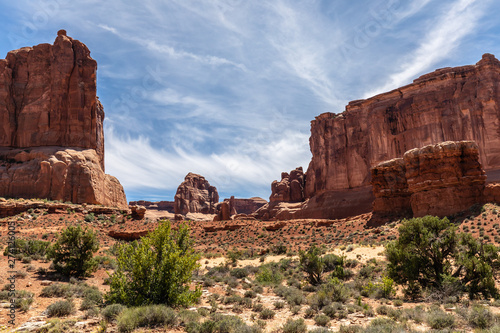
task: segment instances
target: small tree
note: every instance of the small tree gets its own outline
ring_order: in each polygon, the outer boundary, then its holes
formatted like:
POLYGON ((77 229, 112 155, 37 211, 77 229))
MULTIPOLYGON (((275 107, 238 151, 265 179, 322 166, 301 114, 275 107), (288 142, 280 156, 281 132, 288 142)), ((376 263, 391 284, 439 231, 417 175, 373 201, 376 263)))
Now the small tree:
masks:
POLYGON ((119 303, 130 306, 134 306, 154 304, 165 304, 171 306, 186 306, 196 301, 201 295, 201 289, 198 287, 190 291, 189 284, 194 270, 200 266, 196 263, 200 256, 193 251, 193 244, 189 235, 189 228, 184 224, 180 226, 177 232, 172 232, 170 221, 160 223, 158 228, 145 237, 130 244, 125 244, 119 247, 117 257, 117 268, 110 280, 110 291, 105 298, 112 303, 119 303))
POLYGON ((79 226, 70 226, 61 232, 56 242, 47 252, 48 258, 52 259, 56 271, 67 276, 74 276, 79 277, 88 276, 97 269, 97 261, 93 259, 93 254, 99 250, 99 243, 95 232, 87 228, 83 229, 79 226))
POLYGON ((309 282, 313 285, 317 285, 321 283, 321 274, 323 273, 325 265, 322 257, 321 256, 321 250, 313 245, 307 252, 302 250, 299 252, 300 262, 300 266, 303 271, 308 275, 309 282))
POLYGON ((386 246, 386 256, 389 262, 388 267, 389 276, 398 284, 406 284, 413 288, 417 285, 425 288, 440 289, 447 288, 452 284, 458 283, 461 289, 469 292, 472 299, 479 291, 485 296, 495 296, 497 292, 494 284, 493 273, 498 264, 498 248, 490 244, 484 244, 465 233, 457 233, 457 228, 446 218, 441 219, 433 216, 405 220, 399 230, 399 238, 386 246))

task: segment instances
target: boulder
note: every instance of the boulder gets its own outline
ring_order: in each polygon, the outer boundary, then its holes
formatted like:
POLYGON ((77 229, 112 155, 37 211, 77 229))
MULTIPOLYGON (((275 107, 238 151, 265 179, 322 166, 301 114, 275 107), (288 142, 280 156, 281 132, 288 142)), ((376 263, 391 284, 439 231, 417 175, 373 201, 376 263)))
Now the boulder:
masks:
POLYGON ((146 211, 147 210, 146 207, 139 205, 131 205, 133 206, 129 206, 129 207, 131 211, 131 215, 133 219, 140 220, 144 219, 146 211))

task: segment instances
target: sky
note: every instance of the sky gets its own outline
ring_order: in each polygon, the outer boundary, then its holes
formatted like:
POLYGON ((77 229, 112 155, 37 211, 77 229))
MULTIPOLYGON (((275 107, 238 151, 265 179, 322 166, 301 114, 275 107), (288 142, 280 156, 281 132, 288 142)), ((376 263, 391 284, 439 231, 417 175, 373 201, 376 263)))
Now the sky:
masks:
POLYGON ((301 166, 306 170, 311 158, 309 147, 310 121, 323 112, 341 113, 350 100, 366 98, 407 84, 422 74, 444 67, 475 64, 484 52, 500 55, 500 2, 495 0, 355 0, 73 0, 0 0, 0 59, 13 49, 45 43, 53 43, 59 29, 66 29, 68 35, 85 43, 98 63, 98 95, 105 108, 105 172, 118 178, 125 190, 128 200, 173 200, 177 188, 188 172, 199 173, 218 189, 221 199, 232 196, 243 198, 258 196, 269 199, 271 181, 280 178, 281 173, 301 166))

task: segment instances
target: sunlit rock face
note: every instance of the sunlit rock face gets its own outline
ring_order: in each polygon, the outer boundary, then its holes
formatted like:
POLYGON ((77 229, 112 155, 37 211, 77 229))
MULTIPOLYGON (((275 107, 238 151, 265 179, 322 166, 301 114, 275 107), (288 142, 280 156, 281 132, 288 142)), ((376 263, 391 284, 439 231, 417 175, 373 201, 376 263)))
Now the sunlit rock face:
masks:
POLYGON ((60 30, 54 44, 42 44, 9 52, 5 59, 0 59, 0 145, 3 159, 0 168, 1 183, 0 196, 22 196, 71 201, 77 203, 85 202, 127 207, 124 191, 117 179, 104 174, 104 144, 103 125, 104 113, 103 108, 96 95, 96 80, 97 62, 91 58, 89 49, 82 43, 67 36, 65 30, 60 30), (25 154, 10 152, 10 150, 25 149, 25 154), (26 187, 29 182, 36 186, 26 187))

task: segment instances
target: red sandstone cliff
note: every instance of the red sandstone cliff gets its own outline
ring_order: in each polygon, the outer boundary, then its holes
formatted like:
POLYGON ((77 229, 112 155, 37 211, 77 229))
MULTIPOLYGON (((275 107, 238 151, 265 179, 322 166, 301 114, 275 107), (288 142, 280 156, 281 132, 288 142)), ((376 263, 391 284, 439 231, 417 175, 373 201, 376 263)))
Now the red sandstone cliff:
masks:
POLYGON ((362 213, 370 211, 373 198, 370 186, 371 174, 370 169, 381 162, 402 156, 407 150, 445 141, 471 140, 477 142, 480 161, 492 181, 500 167, 500 62, 493 55, 485 54, 482 59, 475 65, 441 69, 429 74, 423 75, 411 84, 368 99, 350 102, 343 114, 324 113, 311 122, 310 148, 313 156, 306 173, 305 197, 309 198, 296 216, 307 217, 339 218, 354 213, 362 213))
POLYGON ((500 164, 500 62, 493 55, 485 54, 482 60, 475 65, 442 69, 422 76, 409 85, 368 99, 350 102, 344 113, 337 115, 326 113, 319 116, 311 123, 310 147, 313 156, 307 171, 306 196, 311 197, 325 191, 349 189, 369 185, 370 179, 370 168, 378 163, 398 157, 408 150, 445 141, 471 140, 477 142, 479 147, 480 161, 486 170, 499 169, 500 164))
POLYGON ((116 178, 104 174, 104 148, 103 125, 104 113, 103 108, 96 95, 96 78, 97 62, 90 57, 90 52, 84 44, 67 36, 65 31, 60 30, 53 45, 42 44, 9 52, 5 59, 0 59, 0 196, 15 197, 35 197, 69 201, 76 203, 90 203, 128 207, 123 189, 116 178))

